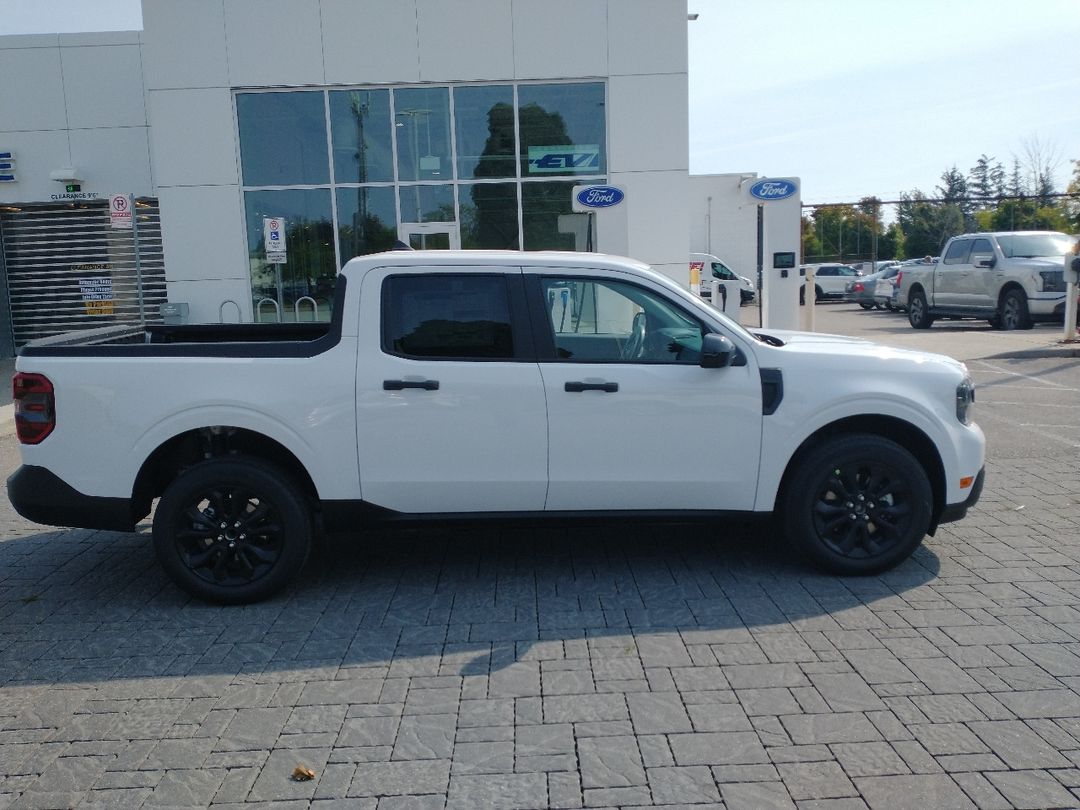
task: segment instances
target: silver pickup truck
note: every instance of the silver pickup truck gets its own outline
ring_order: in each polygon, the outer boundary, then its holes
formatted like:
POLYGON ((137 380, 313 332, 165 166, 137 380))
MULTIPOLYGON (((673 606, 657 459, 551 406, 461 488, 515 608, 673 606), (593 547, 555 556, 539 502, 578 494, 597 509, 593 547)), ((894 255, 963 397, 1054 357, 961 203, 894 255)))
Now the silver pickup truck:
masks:
POLYGON ((1031 328, 1035 321, 1061 320, 1064 316, 1066 287, 1063 278, 1063 257, 1072 247, 1074 239, 1064 233, 1045 231, 964 234, 954 237, 947 243, 940 262, 932 266, 904 268, 899 282, 898 307, 907 309, 910 325, 917 329, 929 328, 938 318, 968 318, 985 319, 994 327, 1007 330, 1031 328))

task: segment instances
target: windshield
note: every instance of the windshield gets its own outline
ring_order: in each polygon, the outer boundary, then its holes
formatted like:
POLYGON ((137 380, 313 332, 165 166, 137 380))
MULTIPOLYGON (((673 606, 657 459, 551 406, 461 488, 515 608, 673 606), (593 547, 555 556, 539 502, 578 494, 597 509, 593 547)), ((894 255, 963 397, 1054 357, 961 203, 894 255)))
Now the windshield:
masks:
POLYGON ((1072 248, 1073 239, 1062 233, 1034 233, 1024 234, 1000 235, 996 237, 1004 257, 1009 258, 1062 257, 1072 248))

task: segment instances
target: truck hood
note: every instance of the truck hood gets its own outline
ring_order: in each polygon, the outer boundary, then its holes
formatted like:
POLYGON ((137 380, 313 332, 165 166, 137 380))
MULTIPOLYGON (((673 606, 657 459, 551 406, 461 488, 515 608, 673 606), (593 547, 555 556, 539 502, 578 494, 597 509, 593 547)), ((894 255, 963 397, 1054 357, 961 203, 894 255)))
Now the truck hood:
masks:
POLYGON ((752 333, 770 336, 783 341, 784 347, 771 347, 773 351, 797 353, 801 355, 812 355, 844 361, 852 368, 861 367, 867 362, 876 364, 883 360, 897 360, 919 365, 929 364, 950 367, 966 375, 966 368, 963 363, 944 355, 916 350, 885 346, 865 339, 831 334, 814 333, 789 330, 755 329, 752 333))

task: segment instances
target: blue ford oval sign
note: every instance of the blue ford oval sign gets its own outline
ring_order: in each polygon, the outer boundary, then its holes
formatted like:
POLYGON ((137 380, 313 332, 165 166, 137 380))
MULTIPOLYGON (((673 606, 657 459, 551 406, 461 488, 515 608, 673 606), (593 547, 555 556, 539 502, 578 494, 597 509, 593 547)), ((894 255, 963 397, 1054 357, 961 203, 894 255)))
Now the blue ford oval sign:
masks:
POLYGON ((577 202, 583 206, 591 208, 605 208, 619 204, 624 199, 625 195, 621 189, 610 186, 591 186, 581 189, 576 196, 577 202))
POLYGON ((786 199, 796 194, 798 189, 795 183, 786 180, 766 179, 758 181, 751 186, 750 191, 751 196, 764 201, 772 201, 786 199))

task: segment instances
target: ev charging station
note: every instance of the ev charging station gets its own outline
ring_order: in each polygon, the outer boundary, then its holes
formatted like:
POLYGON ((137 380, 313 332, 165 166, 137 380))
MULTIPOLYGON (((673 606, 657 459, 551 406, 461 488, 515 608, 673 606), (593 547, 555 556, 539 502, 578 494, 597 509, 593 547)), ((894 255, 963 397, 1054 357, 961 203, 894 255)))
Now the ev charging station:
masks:
POLYGON ((799 328, 799 292, 803 279, 800 273, 801 255, 801 200, 799 192, 799 178, 787 177, 783 178, 760 178, 751 183, 749 177, 743 184, 747 202, 757 206, 758 250, 762 304, 762 327, 795 330, 799 328))

